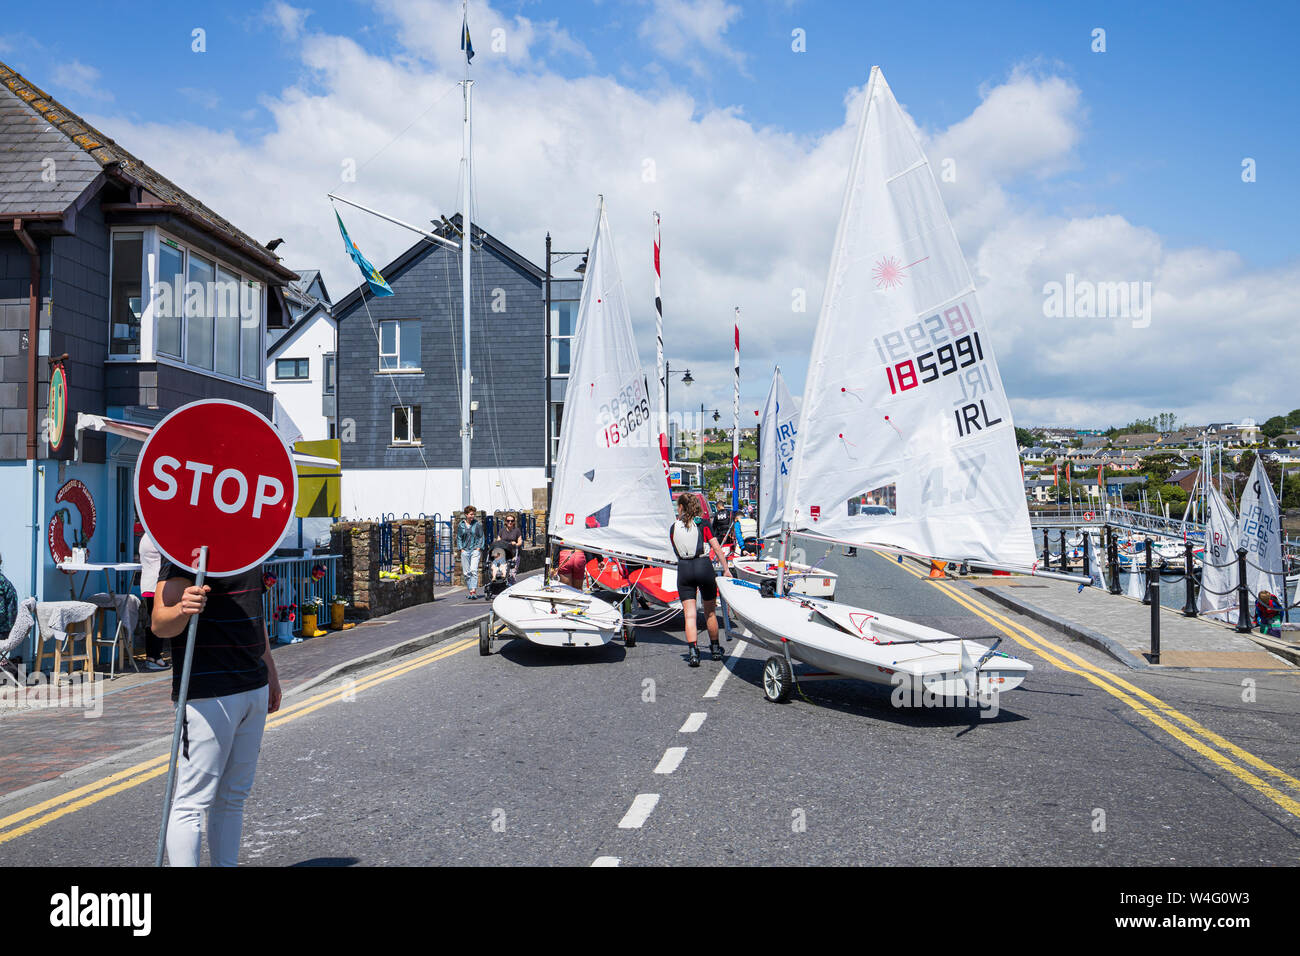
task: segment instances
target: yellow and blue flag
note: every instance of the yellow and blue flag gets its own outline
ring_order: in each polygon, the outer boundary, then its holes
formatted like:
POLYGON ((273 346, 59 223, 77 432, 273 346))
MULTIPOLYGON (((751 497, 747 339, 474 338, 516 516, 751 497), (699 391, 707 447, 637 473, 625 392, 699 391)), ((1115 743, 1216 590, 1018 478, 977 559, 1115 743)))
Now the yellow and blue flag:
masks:
POLYGON ((345 243, 345 247, 349 255, 356 264, 367 282, 374 296, 392 296, 394 292, 379 271, 365 258, 356 245, 350 238, 339 215, 336 210, 336 217, 340 231, 345 243))
POLYGON ((466 16, 463 21, 460 48, 466 52, 467 64, 471 63, 474 55, 474 51, 472 45, 466 16))

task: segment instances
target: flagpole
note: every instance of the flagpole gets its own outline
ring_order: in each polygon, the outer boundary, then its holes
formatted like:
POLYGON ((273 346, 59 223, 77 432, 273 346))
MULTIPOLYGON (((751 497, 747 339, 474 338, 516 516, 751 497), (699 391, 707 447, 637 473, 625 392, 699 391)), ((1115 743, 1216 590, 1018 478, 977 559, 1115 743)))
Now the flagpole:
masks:
MULTIPOLYGON (((657 370, 659 385, 659 432, 662 447, 666 447, 668 422, 667 393, 667 379, 664 354, 662 298, 661 293, 661 269, 660 258, 661 244, 660 215, 655 211, 654 218, 653 255, 654 265, 654 291, 656 315, 657 357, 657 370)), ((670 448, 664 465, 667 470, 671 456, 670 448)))
POLYGON ((470 200, 471 162, 471 89, 473 81, 467 78, 461 82, 464 93, 463 154, 464 176, 462 186, 462 334, 461 457, 462 509, 471 503, 471 464, 472 442, 471 411, 472 382, 471 365, 471 265, 472 231, 470 200))
POLYGON ((733 427, 732 486, 732 516, 734 522, 739 506, 739 454, 740 440, 739 417, 740 375, 740 308, 735 306, 734 349, 733 427))

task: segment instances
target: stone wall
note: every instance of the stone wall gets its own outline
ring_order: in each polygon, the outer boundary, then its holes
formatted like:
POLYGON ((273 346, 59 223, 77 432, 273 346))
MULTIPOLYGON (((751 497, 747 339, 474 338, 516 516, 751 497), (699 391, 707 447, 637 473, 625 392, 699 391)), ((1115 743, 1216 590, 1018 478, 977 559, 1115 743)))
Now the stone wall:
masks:
POLYGON ((398 578, 381 578, 380 525, 372 522, 338 522, 331 527, 331 552, 341 555, 338 573, 338 590, 351 601, 351 616, 367 619, 386 615, 401 609, 435 600, 433 562, 428 550, 436 543, 434 523, 428 519, 411 519, 393 522, 394 543, 392 556, 397 560, 399 534, 403 562, 411 572, 398 578))

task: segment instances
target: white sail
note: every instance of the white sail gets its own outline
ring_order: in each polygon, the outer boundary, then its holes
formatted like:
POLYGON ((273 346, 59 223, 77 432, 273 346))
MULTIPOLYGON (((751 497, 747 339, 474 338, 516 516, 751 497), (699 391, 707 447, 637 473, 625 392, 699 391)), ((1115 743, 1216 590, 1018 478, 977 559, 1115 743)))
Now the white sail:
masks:
POLYGON ((972 280, 928 162, 912 128, 878 68, 872 69, 802 402, 799 434, 785 518, 797 530, 865 545, 882 544, 929 556, 1030 567, 1035 560, 1010 411, 972 280))
POLYGON ((1246 577, 1252 601, 1263 591, 1269 591, 1281 600, 1285 597, 1280 505, 1261 461, 1257 456, 1254 467, 1241 497, 1238 512, 1238 539, 1241 547, 1246 549, 1247 572, 1246 577))
POLYGON ((1202 614, 1224 621, 1234 621, 1238 603, 1237 592, 1237 522, 1219 488, 1207 481, 1206 486, 1206 527, 1201 584, 1198 600, 1198 608, 1202 614))
POLYGON ((668 531, 674 517, 657 438, 652 405, 638 354, 630 316, 602 199, 590 248, 575 330, 575 345, 566 393, 552 501, 550 534, 570 544, 669 561, 674 560, 668 542, 668 531))
POLYGON ((762 412, 761 427, 759 510, 761 525, 758 531, 760 539, 780 534, 786 496, 797 437, 798 413, 791 395, 783 380, 779 366, 774 371, 772 383, 762 412))

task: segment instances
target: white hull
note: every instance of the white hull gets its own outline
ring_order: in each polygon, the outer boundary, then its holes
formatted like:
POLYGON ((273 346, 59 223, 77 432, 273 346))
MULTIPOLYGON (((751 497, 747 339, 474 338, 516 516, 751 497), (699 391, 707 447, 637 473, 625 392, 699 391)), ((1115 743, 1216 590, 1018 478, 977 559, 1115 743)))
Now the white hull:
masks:
POLYGON ((552 647, 580 647, 603 646, 621 634, 624 619, 618 607, 570 586, 556 582, 547 587, 542 576, 534 576, 523 580, 504 591, 492 602, 492 623, 502 625, 514 634, 538 645, 552 647))
MULTIPOLYGON (((833 598, 838 578, 834 572, 813 569, 809 566, 788 561, 786 575, 792 593, 814 597, 833 598)), ((733 572, 743 580, 758 584, 766 580, 775 582, 777 578, 777 563, 761 558, 748 559, 743 558, 732 561, 733 572)))
POLYGON ((733 626, 743 628, 743 636, 780 656, 788 646, 790 657, 818 669, 877 684, 969 704, 1017 688, 1032 669, 1032 664, 999 653, 984 660, 988 646, 904 620, 816 599, 763 598, 757 589, 740 582, 718 578, 719 591, 728 608, 733 626), (856 631, 856 636, 828 623, 828 618, 856 631), (888 643, 920 640, 932 643, 888 643))

